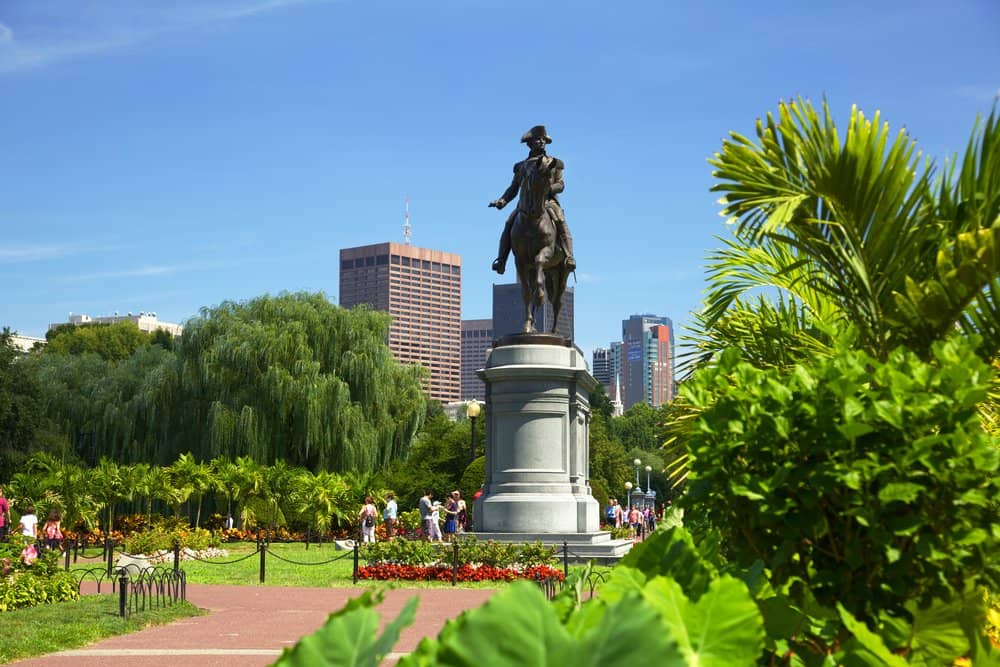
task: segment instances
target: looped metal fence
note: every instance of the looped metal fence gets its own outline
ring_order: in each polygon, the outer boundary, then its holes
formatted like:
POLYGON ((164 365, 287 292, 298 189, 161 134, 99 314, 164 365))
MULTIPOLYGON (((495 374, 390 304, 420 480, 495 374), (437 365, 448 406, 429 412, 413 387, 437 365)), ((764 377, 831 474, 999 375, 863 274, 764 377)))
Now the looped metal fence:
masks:
POLYGON ((119 576, 120 593, 126 600, 123 616, 143 610, 169 606, 186 599, 186 576, 183 570, 175 570, 171 568, 148 568, 131 577, 123 567, 119 576))

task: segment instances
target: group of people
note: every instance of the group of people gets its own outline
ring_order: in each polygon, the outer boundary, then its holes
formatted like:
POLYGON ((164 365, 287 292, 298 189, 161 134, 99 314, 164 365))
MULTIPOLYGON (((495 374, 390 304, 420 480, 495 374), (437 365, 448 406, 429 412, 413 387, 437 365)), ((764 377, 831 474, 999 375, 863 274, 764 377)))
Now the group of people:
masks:
POLYGON ((460 491, 454 490, 448 495, 444 504, 434 500, 434 492, 429 488, 421 498, 418 504, 424 538, 432 542, 444 542, 446 536, 449 541, 453 540, 455 535, 465 532, 469 527, 469 515, 466 501, 462 499, 460 491), (442 511, 445 520, 443 534, 440 526, 442 511))
POLYGON ((652 533, 655 529, 658 518, 654 509, 648 506, 643 508, 633 505, 629 508, 620 505, 617 499, 612 497, 605 511, 605 517, 607 525, 617 528, 630 527, 632 532, 632 537, 642 540, 647 532, 652 533))
MULTIPOLYGON (((459 490, 455 490, 447 495, 444 503, 434 500, 434 491, 428 489, 418 504, 424 539, 441 542, 452 539, 455 535, 469 530, 471 526, 469 509, 459 490), (444 518, 443 532, 441 525, 444 518)), ((379 513, 372 496, 367 496, 358 514, 362 542, 375 542, 375 530, 379 513)), ((398 528, 398 505, 392 492, 386 495, 384 508, 381 512, 387 538, 391 538, 396 535, 398 528)))
MULTIPOLYGON (((46 548, 61 550, 63 535, 61 528, 61 513, 55 509, 50 510, 44 523, 39 530, 39 520, 34 506, 29 504, 19 518, 18 530, 22 536, 30 538, 38 542, 46 548)), ((3 494, 4 489, 0 488, 0 541, 7 541, 12 524, 9 502, 3 494)))

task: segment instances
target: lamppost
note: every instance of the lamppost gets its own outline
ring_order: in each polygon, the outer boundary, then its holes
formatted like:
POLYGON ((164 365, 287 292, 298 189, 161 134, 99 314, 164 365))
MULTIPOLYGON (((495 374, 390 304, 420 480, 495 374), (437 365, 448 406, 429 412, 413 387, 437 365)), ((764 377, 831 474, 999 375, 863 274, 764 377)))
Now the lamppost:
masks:
POLYGON ((655 511, 655 498, 656 496, 655 491, 651 490, 650 475, 653 468, 648 464, 645 468, 647 475, 647 483, 646 492, 645 505, 655 511))
POLYGON ((630 509, 631 503, 631 491, 633 487, 633 483, 629 481, 625 483, 625 491, 626 489, 625 498, 625 508, 623 508, 623 511, 630 509))
POLYGON ((466 412, 467 416, 470 420, 471 424, 470 435, 470 462, 475 460, 476 456, 475 433, 475 426, 477 417, 480 415, 481 409, 480 405, 476 399, 472 399, 467 405, 466 412))
POLYGON ((633 462, 636 470, 636 480, 635 485, 639 487, 639 470, 642 463, 640 459, 636 458, 633 462))

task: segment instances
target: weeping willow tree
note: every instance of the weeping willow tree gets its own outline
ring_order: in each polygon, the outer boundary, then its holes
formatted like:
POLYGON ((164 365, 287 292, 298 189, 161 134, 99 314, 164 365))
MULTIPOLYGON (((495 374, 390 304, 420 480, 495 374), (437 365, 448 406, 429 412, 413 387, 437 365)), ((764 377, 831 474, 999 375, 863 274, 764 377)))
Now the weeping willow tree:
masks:
POLYGON ((265 465, 281 461, 315 470, 375 470, 404 455, 424 416, 425 404, 420 386, 423 370, 396 364, 386 343, 390 316, 363 308, 348 310, 332 305, 322 294, 295 293, 260 297, 243 303, 225 302, 187 322, 171 377, 162 377, 156 389, 145 394, 147 412, 159 411, 157 422, 170 424, 169 432, 161 434, 158 456, 171 460, 180 452, 190 450, 198 459, 249 457, 265 465))

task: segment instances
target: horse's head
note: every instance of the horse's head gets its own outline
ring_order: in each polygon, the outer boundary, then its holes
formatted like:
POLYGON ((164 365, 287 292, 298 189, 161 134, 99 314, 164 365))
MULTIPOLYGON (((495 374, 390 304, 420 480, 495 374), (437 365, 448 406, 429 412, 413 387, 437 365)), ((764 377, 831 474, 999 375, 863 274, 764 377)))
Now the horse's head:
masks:
POLYGON ((541 160, 528 164, 520 195, 522 209, 526 210, 533 215, 539 216, 543 213, 545 203, 549 195, 551 187, 550 172, 548 167, 551 163, 550 161, 544 168, 541 160))

